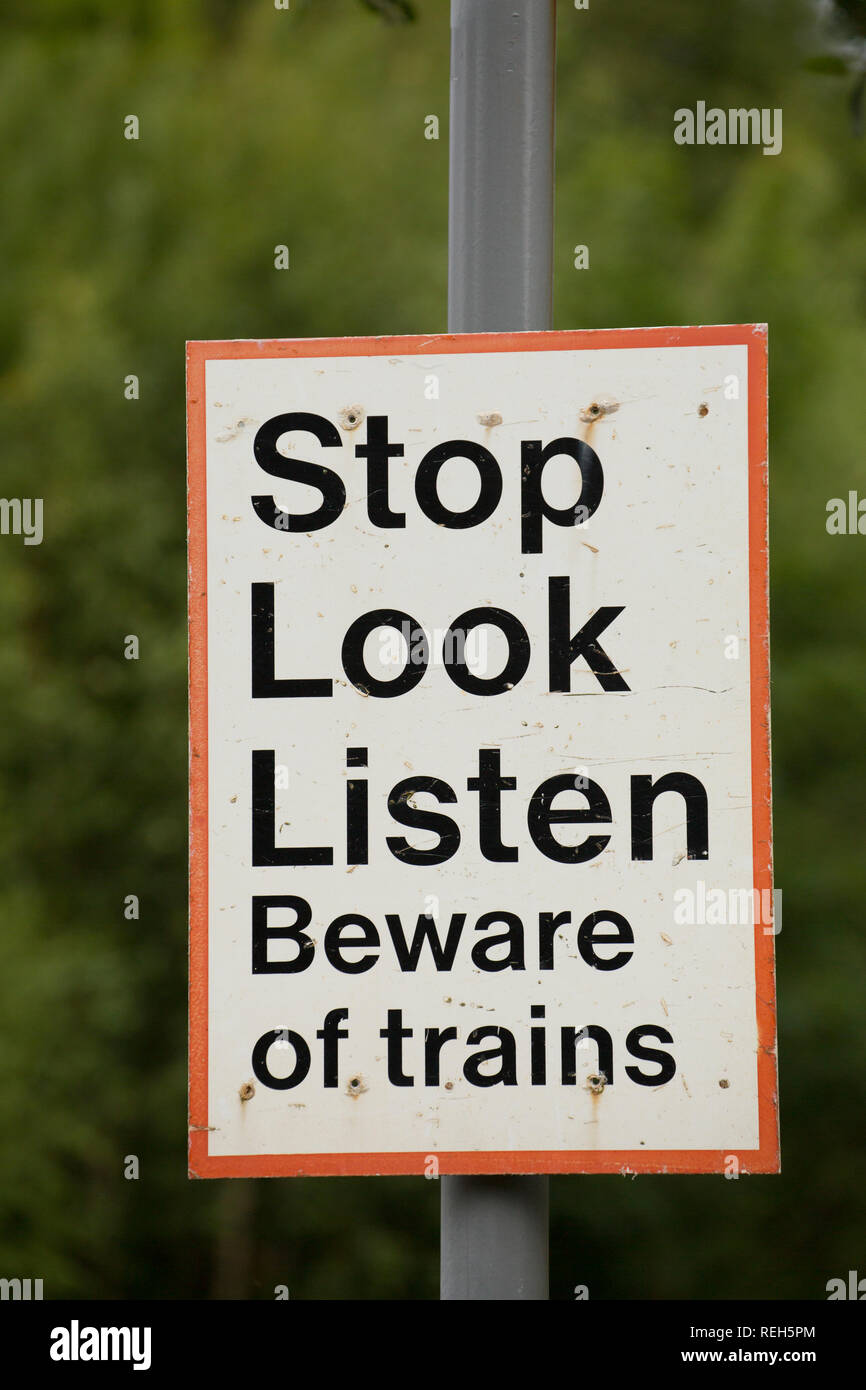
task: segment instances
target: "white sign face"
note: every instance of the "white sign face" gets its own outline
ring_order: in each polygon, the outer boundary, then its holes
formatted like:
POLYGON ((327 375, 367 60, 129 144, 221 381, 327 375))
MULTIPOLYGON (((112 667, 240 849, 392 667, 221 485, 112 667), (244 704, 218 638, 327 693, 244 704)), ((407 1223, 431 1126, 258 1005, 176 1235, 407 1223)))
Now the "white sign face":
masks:
POLYGON ((380 1173, 774 1171, 778 1170, 767 692, 766 329, 752 327, 189 344, 191 723, 191 1172, 197 1176, 380 1173))

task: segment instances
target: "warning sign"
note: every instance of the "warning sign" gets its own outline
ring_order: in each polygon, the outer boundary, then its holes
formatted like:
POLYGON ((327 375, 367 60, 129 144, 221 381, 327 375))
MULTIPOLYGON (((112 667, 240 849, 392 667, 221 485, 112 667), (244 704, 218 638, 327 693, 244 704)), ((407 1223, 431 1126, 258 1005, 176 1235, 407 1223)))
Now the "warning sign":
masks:
POLYGON ((770 833, 766 507, 766 329, 738 327, 264 342, 204 342, 188 344, 191 776, 190 1157, 194 1176, 491 1172, 765 1172, 778 1170, 770 833))

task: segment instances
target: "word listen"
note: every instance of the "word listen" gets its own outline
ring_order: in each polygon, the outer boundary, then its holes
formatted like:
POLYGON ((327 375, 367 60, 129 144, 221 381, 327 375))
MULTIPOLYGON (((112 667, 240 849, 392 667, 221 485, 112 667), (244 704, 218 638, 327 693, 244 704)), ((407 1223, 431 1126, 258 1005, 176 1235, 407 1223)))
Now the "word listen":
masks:
MULTIPOLYGON (((608 833, 591 833, 577 845, 563 844, 551 827, 562 824, 608 826, 614 819, 610 801, 600 785, 588 777, 560 772, 540 782, 530 797, 525 818, 534 847, 553 862, 577 865, 587 863, 604 851, 612 836, 608 833), (579 806, 556 804, 564 794, 578 795, 584 800, 579 806)), ((459 797, 449 782, 434 776, 415 774, 396 783, 387 794, 387 812, 398 825, 435 833, 438 843, 425 849, 414 846, 404 837, 385 837, 388 850, 403 864, 427 867, 451 860, 461 846, 462 833, 457 821, 442 813, 416 804, 416 796, 431 796, 438 805, 455 805, 459 797)), ((689 772, 668 772, 654 781, 650 774, 637 774, 630 777, 631 860, 640 861, 653 859, 653 807, 662 794, 677 793, 685 804, 688 859, 706 860, 708 856, 708 798, 703 784, 689 772)), ((333 846, 289 846, 276 844, 275 751, 252 750, 252 862, 255 867, 333 865, 333 846)), ((477 749, 477 773, 466 780, 467 791, 478 794, 477 835, 481 856, 492 862, 517 862, 519 847, 502 843, 502 793, 518 791, 517 777, 501 775, 501 750, 477 749)), ((345 845, 348 865, 369 863, 369 789, 367 780, 354 775, 346 781, 345 845)), ((347 749, 348 767, 366 767, 367 748, 347 749)))

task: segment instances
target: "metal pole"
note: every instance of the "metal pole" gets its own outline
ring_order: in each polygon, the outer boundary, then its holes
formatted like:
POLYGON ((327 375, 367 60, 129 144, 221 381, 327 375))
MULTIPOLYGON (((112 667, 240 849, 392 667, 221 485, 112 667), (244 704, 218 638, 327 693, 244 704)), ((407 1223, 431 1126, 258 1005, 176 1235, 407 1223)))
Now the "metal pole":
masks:
POLYGON ((547 1300, 549 1294, 548 1203, 549 1179, 544 1176, 454 1176, 441 1178, 441 1269, 440 1298, 444 1300, 547 1300))
POLYGON ((551 327, 552 295, 555 0, 452 0, 450 133, 449 278, 449 330, 455 332, 538 330, 551 327))
MULTIPOLYGON (((538 330, 550 328, 552 303, 555 0, 452 0, 450 133, 449 270, 449 332, 538 330)), ((441 1299, 446 1300, 546 1300, 548 1296, 548 1178, 541 1176, 453 1177, 441 1179, 441 1299)))

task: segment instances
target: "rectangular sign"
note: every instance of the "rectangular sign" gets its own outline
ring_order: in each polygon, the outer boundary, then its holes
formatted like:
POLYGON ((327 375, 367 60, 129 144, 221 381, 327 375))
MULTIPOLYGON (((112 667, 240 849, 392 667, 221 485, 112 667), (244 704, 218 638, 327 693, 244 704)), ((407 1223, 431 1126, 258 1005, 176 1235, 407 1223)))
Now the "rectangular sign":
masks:
POLYGON ((766 328, 724 327, 188 344, 191 751, 190 1169, 193 1176, 591 1172, 773 1172, 778 1170, 768 698, 766 328))

